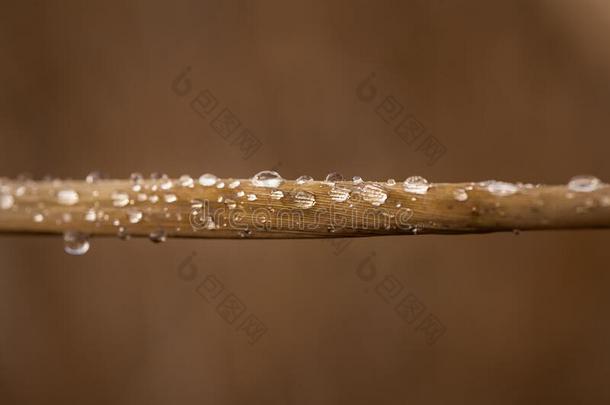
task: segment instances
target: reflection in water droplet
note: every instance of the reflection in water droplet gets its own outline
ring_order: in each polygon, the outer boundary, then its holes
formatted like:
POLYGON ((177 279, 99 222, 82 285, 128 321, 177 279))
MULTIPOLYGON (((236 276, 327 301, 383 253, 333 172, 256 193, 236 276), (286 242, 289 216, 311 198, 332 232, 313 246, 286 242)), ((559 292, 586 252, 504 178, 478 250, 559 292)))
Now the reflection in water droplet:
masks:
POLYGON ((8 194, 1 194, 0 197, 0 208, 4 210, 6 210, 12 208, 14 204, 14 198, 12 195, 8 194))
POLYGON ((345 188, 333 186, 333 187, 329 192, 331 199, 332 200, 336 202, 343 202, 347 200, 349 198, 350 194, 350 190, 345 188))
POLYGON ((252 177, 251 182, 253 186, 260 187, 264 187, 275 188, 280 186, 284 181, 281 176, 277 172, 273 171, 261 171, 252 177))
POLYGON ((276 200, 278 200, 284 197, 284 195, 282 191, 280 190, 273 190, 270 194, 271 199, 276 200))
POLYGON ((403 181, 404 190, 411 193, 420 194, 426 194, 430 186, 427 180, 420 176, 412 176, 403 181))
POLYGON ((207 173, 200 176, 199 180, 199 184, 203 186, 212 186, 216 183, 218 179, 215 175, 207 173))
POLYGON ((387 193, 380 186, 373 184, 368 184, 363 187, 361 192, 363 200, 368 202, 376 206, 380 206, 386 201, 387 197, 387 193))
POLYGON ((593 191, 597 189, 602 185, 601 181, 597 178, 593 176, 585 175, 580 176, 576 176, 571 179, 568 184, 568 189, 575 192, 589 192, 593 191))
POLYGON ((305 191, 301 190, 294 193, 293 197, 296 207, 304 209, 308 209, 314 206, 316 202, 315 197, 312 193, 305 191))
POLYGON ((308 183, 313 181, 313 178, 310 176, 306 175, 302 175, 296 179, 296 183, 300 185, 308 183))
POLYGON ((89 251, 90 245, 87 235, 77 232, 73 231, 69 231, 64 233, 63 240, 64 238, 64 250, 67 254, 72 255, 83 255, 89 251))
POLYGON ((514 194, 518 191, 518 187, 511 183, 495 181, 488 182, 486 187, 488 191, 492 194, 496 196, 501 196, 499 197, 508 196, 514 194))
POLYGON ((59 204, 68 206, 76 204, 79 200, 79 196, 77 192, 75 190, 69 189, 63 189, 65 190, 60 190, 57 194, 57 200, 59 204))
POLYGON ((129 195, 125 192, 119 191, 117 191, 112 193, 111 198, 115 207, 123 207, 129 204, 129 195))
POLYGON ((453 191, 453 193, 454 199, 461 202, 465 201, 468 199, 468 195, 467 193, 464 189, 460 188, 459 188, 453 191))
POLYGON ((152 242, 157 243, 161 243, 166 241, 167 237, 165 230, 161 229, 157 229, 149 234, 149 238, 152 242))

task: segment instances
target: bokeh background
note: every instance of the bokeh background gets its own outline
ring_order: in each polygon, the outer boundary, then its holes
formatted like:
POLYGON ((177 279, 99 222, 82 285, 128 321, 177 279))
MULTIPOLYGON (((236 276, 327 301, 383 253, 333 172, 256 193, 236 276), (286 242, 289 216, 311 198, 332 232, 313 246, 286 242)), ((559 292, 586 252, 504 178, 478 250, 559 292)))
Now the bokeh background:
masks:
MULTIPOLYGON (((610 4, 603 0, 569 0, 255 1, 3 1, 0 21, 0 175, 14 177, 22 173, 80 178, 97 169, 112 177, 126 177, 132 172, 248 177, 260 170, 273 168, 289 179, 305 173, 319 178, 332 171, 368 179, 399 179, 418 173, 433 181, 499 180, 563 184, 574 174, 594 174, 609 180, 610 76, 610 4), (390 95, 443 146, 445 152, 433 165, 423 151, 401 139, 375 110, 390 95), (250 158, 211 128, 212 119, 227 107, 262 145, 250 158), (208 89, 219 105, 210 117, 200 117, 188 104, 194 93, 208 89), (179 97, 172 89, 172 82, 188 65, 193 94, 179 97), (373 72, 376 98, 368 103, 357 96, 358 85, 373 72)), ((610 402, 609 232, 577 231, 468 236, 379 237, 352 240, 260 241, 171 240, 159 246, 144 240, 93 239, 91 251, 83 257, 67 257, 59 237, 0 236, 0 404, 82 403, 93 404, 246 403, 279 404, 512 404, 516 403, 603 404, 610 402), (391 276, 432 315, 441 322, 446 332, 430 345, 424 330, 396 315, 395 302, 385 302, 376 286, 391 276), (223 318, 217 302, 208 302, 196 291, 201 282, 212 275, 248 309, 234 324, 223 318), (263 323, 266 331, 253 345, 239 323, 250 313, 263 323), (363 265, 375 278, 361 278, 363 265)))

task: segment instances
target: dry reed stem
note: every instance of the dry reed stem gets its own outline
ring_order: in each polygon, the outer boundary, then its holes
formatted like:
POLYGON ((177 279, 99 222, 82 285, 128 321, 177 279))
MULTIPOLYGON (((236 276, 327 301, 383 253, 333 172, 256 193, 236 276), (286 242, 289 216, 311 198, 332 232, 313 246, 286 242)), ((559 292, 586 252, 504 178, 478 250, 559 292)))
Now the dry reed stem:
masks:
POLYGON ((170 237, 209 238, 315 238, 415 234, 459 234, 525 230, 610 228, 610 186, 602 184, 591 192, 574 192, 566 186, 519 186, 513 194, 502 196, 491 193, 485 183, 433 183, 424 195, 405 191, 402 183, 366 182, 356 185, 350 181, 341 181, 334 185, 318 181, 301 184, 287 180, 276 188, 254 187, 249 180, 239 180, 239 187, 229 188, 236 180, 223 179, 224 188, 204 187, 195 181, 193 187, 181 186, 178 180, 172 180, 173 186, 167 190, 159 187, 158 181, 142 180, 140 192, 133 191, 134 183, 129 180, 67 181, 2 181, 2 199, 0 214, 0 233, 60 234, 71 230, 94 236, 114 236, 120 233, 132 236, 147 236, 161 229, 170 237), (332 201, 330 193, 333 188, 346 188, 351 196, 344 202, 332 201), (58 194, 62 190, 76 191, 79 200, 58 201, 58 194), (315 204, 310 208, 303 208, 303 195, 315 197, 315 204), (387 193, 387 199, 377 207, 376 193, 380 189, 387 193), (192 204, 193 200, 204 200, 203 210, 192 204), (250 201, 247 195, 256 195, 256 200, 250 201))

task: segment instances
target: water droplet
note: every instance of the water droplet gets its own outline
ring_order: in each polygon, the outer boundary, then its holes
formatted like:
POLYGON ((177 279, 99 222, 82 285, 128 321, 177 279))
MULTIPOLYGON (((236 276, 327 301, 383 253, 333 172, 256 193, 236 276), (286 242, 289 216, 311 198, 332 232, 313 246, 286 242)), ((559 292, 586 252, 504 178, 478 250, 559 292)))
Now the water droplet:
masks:
POLYGON ((120 191, 117 191, 112 193, 111 198, 113 202, 113 206, 118 207, 124 207, 128 205, 130 200, 129 197, 128 193, 120 191))
POLYGON ((257 196, 254 194, 251 193, 247 195, 247 200, 249 201, 253 201, 257 200, 257 196))
POLYGON ((166 241, 167 237, 165 230, 161 229, 157 229, 149 234, 149 238, 152 242, 157 243, 161 243, 166 241))
POLYGON ((216 185, 217 188, 219 189, 223 189, 225 187, 225 183, 221 181, 222 182, 218 182, 216 185))
POLYGON ((278 200, 284 197, 284 193, 280 190, 273 190, 270 194, 271 199, 276 200, 278 200))
POLYGON ((329 173, 326 177, 324 181, 324 183, 328 184, 333 185, 337 182, 343 181, 343 177, 340 173, 334 172, 333 173, 329 173))
POLYGON ((130 223, 135 224, 139 223, 143 217, 143 213, 140 211, 136 209, 130 209, 127 211, 127 215, 130 223))
POLYGON ((246 193, 242 190, 238 190, 240 191, 236 192, 236 196, 239 197, 243 197, 245 194, 246 193))
POLYGON ((152 203, 154 204, 158 202, 159 200, 159 196, 157 195, 152 195, 150 196, 149 196, 148 200, 152 203))
POLYGON ((300 190, 296 192, 293 196, 295 204, 298 208, 308 209, 314 206, 316 202, 314 194, 309 192, 300 190))
POLYGON ((462 202, 467 200, 468 199, 468 195, 466 191, 464 189, 460 188, 453 190, 453 195, 455 200, 462 202))
POLYGON ((85 221, 90 222, 95 222, 97 218, 97 217, 96 213, 94 209, 89 209, 85 214, 85 221))
POLYGON ((170 203, 174 203, 176 200, 177 202, 177 196, 174 194, 165 194, 164 197, 165 202, 170 203))
POLYGON ((67 254, 72 255, 78 256, 83 255, 89 251, 90 245, 87 235, 77 232, 73 231, 69 231, 64 233, 63 237, 64 241, 64 250, 67 254))
POLYGON ((172 188, 173 186, 173 182, 168 178, 164 175, 161 181, 160 187, 161 189, 166 191, 172 188))
POLYGON ((64 205, 70 206, 76 204, 79 200, 79 196, 77 192, 71 189, 63 189, 65 190, 60 190, 57 194, 57 200, 59 204, 64 205))
POLYGON ((43 222, 45 218, 43 214, 39 213, 37 213, 33 215, 33 218, 34 222, 39 223, 43 222))
POLYGON ((137 184, 141 183, 143 179, 143 175, 140 173, 132 173, 130 176, 131 181, 135 184, 137 184))
POLYGON ((192 177, 188 175, 185 174, 180 177, 178 181, 179 181, 179 184, 183 187, 189 188, 193 188, 194 186, 194 181, 192 177))
POLYGON ((296 183, 300 185, 308 183, 313 181, 313 177, 307 175, 303 175, 296 179, 296 183))
POLYGON ((605 207, 609 207, 610 205, 610 196, 603 196, 600 201, 601 206, 605 207))
POLYGON ((100 180, 101 176, 100 172, 96 171, 97 172, 92 172, 87 175, 85 179, 86 183, 91 184, 95 183, 100 180))
POLYGON ((238 180, 233 180, 228 184, 228 188, 230 189, 234 189, 238 187, 240 185, 240 181, 238 180))
POLYGON ((142 202, 147 201, 148 197, 147 194, 143 193, 140 193, 136 196, 137 200, 137 201, 142 202))
POLYGON ((601 181, 597 178, 593 176, 585 175, 580 176, 576 176, 571 179, 568 184, 568 189, 575 192, 591 192, 597 189, 602 185, 601 181))
POLYGON ((354 176, 352 180, 354 184, 359 184, 363 183, 363 179, 359 176, 354 176))
POLYGON ((394 186, 396 183, 395 179, 388 179, 386 182, 386 184, 390 186, 394 186))
POLYGON ((0 195, 0 208, 4 210, 6 210, 12 208, 14 204, 14 198, 12 195, 8 194, 4 194, 0 195))
POLYGON ((72 221, 72 217, 71 213, 63 213, 62 216, 62 221, 65 223, 70 223, 72 221))
POLYGON ((499 197, 508 196, 514 194, 518 191, 518 187, 514 184, 505 182, 495 181, 488 182, 486 187, 488 191, 492 194, 496 196, 501 196, 499 197))
POLYGON ((237 205, 235 201, 231 199, 227 199, 226 198, 225 203, 230 210, 235 209, 237 205))
POLYGON ((430 186, 427 180, 420 176, 412 176, 403 181, 404 190, 408 192, 418 194, 422 194, 420 195, 426 194, 430 186))
POLYGON ((262 171, 253 176, 251 180, 252 184, 257 187, 264 187, 275 188, 280 186, 284 181, 281 176, 277 172, 273 171, 262 171))
POLYGON ((218 179, 215 175, 207 173, 200 176, 199 180, 199 184, 207 187, 215 185, 218 179))
POLYGON ((377 185, 373 184, 368 184, 363 187, 361 192, 362 196, 362 199, 376 206, 380 206, 385 202, 387 198, 387 194, 384 189, 377 185))
POLYGON ((122 240, 129 240, 131 236, 129 234, 126 229, 127 228, 120 226, 117 231, 117 236, 122 240))
POLYGON ((331 199, 332 200, 336 202, 345 202, 350 196, 350 190, 345 188, 333 186, 333 187, 329 192, 331 199))

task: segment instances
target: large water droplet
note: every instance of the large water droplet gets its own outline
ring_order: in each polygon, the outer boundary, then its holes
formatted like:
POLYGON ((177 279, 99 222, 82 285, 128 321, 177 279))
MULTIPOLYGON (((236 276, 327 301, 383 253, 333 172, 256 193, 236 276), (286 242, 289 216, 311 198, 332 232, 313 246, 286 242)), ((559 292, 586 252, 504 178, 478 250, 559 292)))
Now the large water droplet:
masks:
POLYGON ((372 184, 368 184, 363 187, 361 191, 362 199, 376 206, 380 206, 385 202, 387 198, 387 194, 384 189, 377 185, 372 184))
POLYGON ((192 177, 188 175, 185 174, 180 177, 178 181, 179 181, 179 184, 183 187, 189 188, 193 188, 194 186, 194 181, 192 177))
POLYGON ((69 231, 64 233, 63 240, 64 238, 64 250, 67 254, 72 255, 83 255, 89 251, 90 245, 87 235, 77 232, 73 231, 69 231))
POLYGON ((149 238, 152 242, 157 243, 161 243, 166 241, 167 237, 165 230, 161 229, 157 229, 149 234, 149 238))
POLYGON ((316 202, 314 194, 306 191, 302 190, 295 192, 293 196, 295 204, 298 208, 308 209, 314 206, 316 202))
POLYGON ((252 184, 257 187, 264 187, 275 188, 280 186, 284 181, 281 176, 277 172, 273 171, 262 171, 253 176, 251 180, 252 184))
POLYGON ((597 189, 602 185, 601 181, 597 178, 593 176, 585 175, 580 176, 576 176, 571 179, 568 184, 568 189, 575 192, 589 192, 593 191, 597 189))
POLYGON ((215 175, 207 173, 200 176, 199 181, 200 185, 205 186, 212 186, 216 183, 218 179, 215 175))
POLYGON ((308 183, 313 181, 313 178, 310 176, 306 175, 302 175, 296 179, 296 183, 300 185, 308 183))
POLYGON ((66 189, 58 191, 57 196, 57 200, 59 204, 64 205, 70 206, 75 204, 79 202, 79 197, 78 193, 74 190, 70 189, 66 189))
POLYGON ((428 181, 424 178, 420 176, 412 176, 403 181, 404 190, 411 193, 420 194, 426 194, 430 186, 428 181))
POLYGON ((487 190, 492 194, 496 196, 501 196, 499 197, 508 196, 514 194, 518 191, 518 187, 514 184, 505 182, 495 181, 491 181, 487 183, 487 190))
POLYGON ((120 191, 117 191, 112 193, 111 198, 115 207, 124 207, 128 205, 130 201, 128 193, 120 191))
POLYGON ((0 197, 0 208, 4 210, 6 210, 12 208, 14 204, 14 198, 12 195, 8 194, 1 194, 0 197))
POLYGON ((460 188, 453 190, 453 195, 455 200, 462 202, 466 201, 468 199, 468 195, 466 191, 464 189, 460 188))

